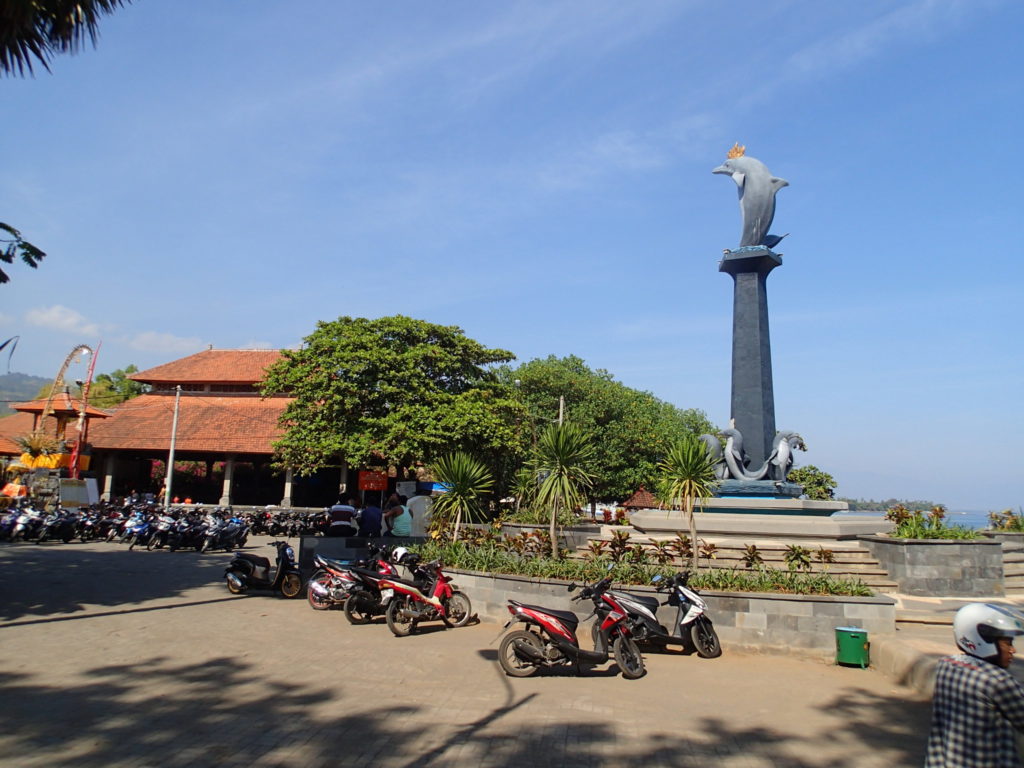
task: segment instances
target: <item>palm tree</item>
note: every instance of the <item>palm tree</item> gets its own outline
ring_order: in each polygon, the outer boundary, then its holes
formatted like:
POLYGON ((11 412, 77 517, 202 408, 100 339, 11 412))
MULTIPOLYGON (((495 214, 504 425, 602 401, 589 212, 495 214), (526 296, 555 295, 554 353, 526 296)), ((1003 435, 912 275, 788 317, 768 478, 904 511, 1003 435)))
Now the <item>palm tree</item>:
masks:
MULTIPOLYGON (((714 463, 707 451, 705 444, 692 435, 688 435, 671 445, 665 457, 659 464, 661 496, 674 508, 682 506, 688 517, 691 542, 697 542, 697 532, 694 510, 695 503, 703 507, 703 501, 712 495, 717 484, 714 463)), ((692 547, 692 565, 694 570, 698 569, 699 557, 697 546, 692 547)))
POLYGON ((433 520, 442 522, 454 520, 454 541, 458 540, 460 527, 463 520, 482 519, 483 513, 481 506, 482 498, 491 488, 493 480, 490 470, 480 461, 463 452, 457 452, 439 458, 430 468, 432 478, 446 487, 446 492, 437 499, 433 506, 433 520))
POLYGON ((536 500, 539 506, 550 508, 550 535, 553 558, 557 556, 556 522, 559 512, 580 506, 586 501, 586 492, 594 485, 595 479, 588 466, 594 455, 594 447, 587 435, 576 424, 551 424, 539 437, 532 465, 537 477, 543 477, 537 490, 536 500))
POLYGON ((0 0, 0 74, 32 74, 32 60, 36 60, 49 71, 48 60, 56 53, 76 53, 87 39, 95 45, 98 37, 98 19, 131 2, 131 0, 77 0, 73 3, 66 0, 0 0))

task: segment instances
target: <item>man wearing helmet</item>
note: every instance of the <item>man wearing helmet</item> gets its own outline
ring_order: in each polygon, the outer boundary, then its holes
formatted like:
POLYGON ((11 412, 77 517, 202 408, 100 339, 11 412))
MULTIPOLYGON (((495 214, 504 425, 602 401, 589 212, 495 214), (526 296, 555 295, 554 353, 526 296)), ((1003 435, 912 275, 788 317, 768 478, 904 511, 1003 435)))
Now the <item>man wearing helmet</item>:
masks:
POLYGON ((1007 671, 1015 653, 1013 637, 1024 634, 1024 623, 1018 615, 996 605, 972 602, 958 610, 953 623, 955 642, 963 654, 943 658, 938 662, 933 703, 933 714, 927 749, 926 768, 973 768, 1022 766, 1014 731, 1024 732, 1024 687, 1007 671))

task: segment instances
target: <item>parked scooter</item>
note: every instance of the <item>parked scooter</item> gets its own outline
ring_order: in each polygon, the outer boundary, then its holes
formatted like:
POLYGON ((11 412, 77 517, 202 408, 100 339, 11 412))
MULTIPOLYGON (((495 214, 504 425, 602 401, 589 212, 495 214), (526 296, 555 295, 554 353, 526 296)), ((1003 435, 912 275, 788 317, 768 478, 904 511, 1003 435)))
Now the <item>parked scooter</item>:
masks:
POLYGON ((386 555, 378 558, 376 570, 353 566, 349 568, 349 573, 357 580, 349 589, 349 595, 344 604, 345 617, 352 624, 360 625, 369 623, 374 617, 385 614, 388 603, 394 593, 392 588, 382 589, 381 584, 383 579, 398 581, 398 571, 393 562, 396 558, 402 559, 407 551, 401 546, 386 555))
MULTIPOLYGON (((607 577, 592 585, 584 586, 572 600, 592 599, 598 628, 596 647, 593 651, 582 650, 577 639, 577 630, 580 619, 575 613, 526 604, 510 599, 508 609, 512 617, 505 625, 505 629, 520 621, 524 626, 505 635, 499 647, 498 660, 507 675, 515 677, 528 677, 545 667, 575 665, 578 674, 580 663, 601 664, 609 660, 609 647, 625 679, 636 679, 644 675, 645 669, 643 658, 632 636, 632 628, 626 610, 608 589, 612 578, 607 577)), ((572 592, 578 588, 574 582, 567 589, 572 592)))
POLYGON ((473 615, 470 599, 452 584, 452 579, 444 574, 439 559, 420 566, 418 556, 409 553, 403 558, 402 563, 411 563, 414 576, 412 584, 403 580, 381 579, 380 590, 393 590, 394 596, 387 606, 385 614, 387 624, 392 633, 398 637, 407 636, 415 631, 418 624, 424 621, 440 620, 448 628, 465 626, 473 615))
POLYGON ((338 560, 320 555, 314 555, 314 564, 316 569, 307 583, 307 598, 310 606, 316 610, 324 610, 345 604, 351 591, 361 581, 352 572, 352 567, 376 570, 382 575, 397 575, 397 571, 389 561, 390 549, 370 544, 368 558, 351 561, 338 560))
POLYGON ((286 541, 276 541, 271 543, 277 550, 276 566, 272 569, 268 558, 247 553, 236 552, 225 572, 226 586, 232 594, 241 594, 250 589, 273 590, 288 598, 298 597, 302 590, 302 580, 293 549, 286 541))
MULTIPOLYGON (((608 591, 629 614, 632 621, 634 638, 639 642, 663 646, 671 644, 681 645, 688 650, 694 650, 703 658, 715 658, 720 656, 722 651, 718 636, 710 619, 706 616, 707 604, 695 590, 688 586, 690 572, 684 571, 664 580, 659 574, 652 580, 658 591, 671 590, 666 602, 660 603, 658 598, 635 595, 617 591, 608 591), (657 610, 659 605, 678 606, 671 632, 657 620, 657 610)), ((595 623, 593 630, 595 636, 598 630, 595 623)))

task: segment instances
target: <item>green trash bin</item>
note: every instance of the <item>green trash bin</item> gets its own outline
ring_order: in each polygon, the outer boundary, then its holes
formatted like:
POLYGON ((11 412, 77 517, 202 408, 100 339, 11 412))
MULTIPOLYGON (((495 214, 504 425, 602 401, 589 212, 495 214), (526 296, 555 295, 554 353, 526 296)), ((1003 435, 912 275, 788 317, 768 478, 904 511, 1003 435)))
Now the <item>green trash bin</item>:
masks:
POLYGON ((836 665, 868 667, 870 662, 868 634, 866 630, 854 627, 836 627, 835 631, 836 637, 836 665))

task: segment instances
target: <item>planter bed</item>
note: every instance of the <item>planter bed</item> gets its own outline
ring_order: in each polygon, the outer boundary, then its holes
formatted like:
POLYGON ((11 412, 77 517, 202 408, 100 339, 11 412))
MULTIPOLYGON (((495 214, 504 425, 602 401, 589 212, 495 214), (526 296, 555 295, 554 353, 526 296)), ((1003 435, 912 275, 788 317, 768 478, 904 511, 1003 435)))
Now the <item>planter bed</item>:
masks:
POLYGON ((1001 542, 993 538, 973 540, 941 539, 901 539, 884 536, 860 536, 861 540, 897 584, 899 592, 910 595, 921 596, 981 597, 1004 595, 1003 555, 1001 542))
MULTIPOLYGON (((829 655, 835 651, 835 627, 856 626, 872 633, 891 633, 895 631, 895 601, 885 596, 853 597, 705 591, 701 593, 709 605, 708 614, 715 626, 723 645, 768 650, 786 650, 797 649, 829 655)), ((462 590, 470 596, 475 613, 483 619, 504 623, 509 617, 506 605, 509 598, 524 602, 577 613, 581 619, 590 612, 590 603, 571 603, 566 581, 453 569, 447 569, 462 590)), ((675 607, 661 606, 658 619, 669 627, 675 618, 675 607)), ((651 587, 630 586, 625 590, 640 595, 657 595, 651 587)), ((581 634, 590 630, 580 629, 581 634)))

